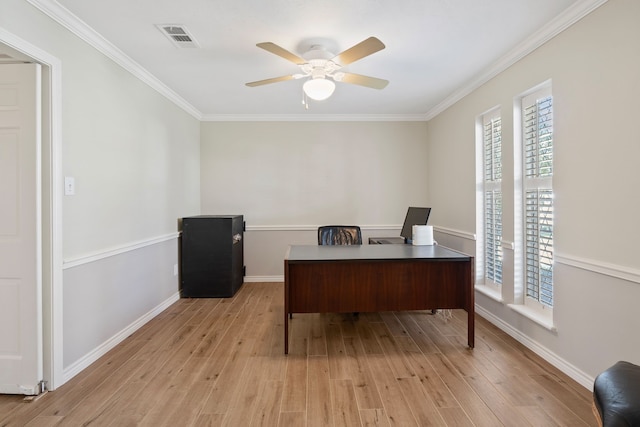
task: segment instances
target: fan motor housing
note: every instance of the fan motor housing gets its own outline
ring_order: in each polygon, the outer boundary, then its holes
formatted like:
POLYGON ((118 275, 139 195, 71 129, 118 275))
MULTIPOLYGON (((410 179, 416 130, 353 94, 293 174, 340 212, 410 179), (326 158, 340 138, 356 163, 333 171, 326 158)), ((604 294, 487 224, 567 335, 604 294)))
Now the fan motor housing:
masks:
POLYGON ((307 52, 306 52, 301 56, 310 62, 314 60, 323 60, 327 61, 332 59, 336 55, 326 50, 323 46, 317 45, 312 45, 307 52))

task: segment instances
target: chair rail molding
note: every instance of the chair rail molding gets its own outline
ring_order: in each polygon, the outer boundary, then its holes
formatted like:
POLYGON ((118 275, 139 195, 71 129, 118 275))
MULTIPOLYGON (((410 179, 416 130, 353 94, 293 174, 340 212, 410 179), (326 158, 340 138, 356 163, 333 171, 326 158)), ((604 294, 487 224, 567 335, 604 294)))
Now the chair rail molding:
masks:
POLYGON ((566 254, 560 254, 556 253, 554 256, 554 261, 566 265, 616 278, 626 280, 637 283, 640 283, 640 270, 601 261, 583 258, 578 257, 566 254))
POLYGON ((131 251, 154 245, 159 243, 178 238, 180 233, 177 232, 129 243, 121 246, 107 249, 103 251, 95 252, 87 254, 64 260, 63 269, 67 269, 90 263, 131 251))

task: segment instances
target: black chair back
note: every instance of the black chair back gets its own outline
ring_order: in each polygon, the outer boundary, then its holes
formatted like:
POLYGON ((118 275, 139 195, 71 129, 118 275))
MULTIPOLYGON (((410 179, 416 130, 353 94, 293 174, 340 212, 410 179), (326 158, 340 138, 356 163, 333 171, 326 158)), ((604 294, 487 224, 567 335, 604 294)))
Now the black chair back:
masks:
POLYGON ((362 236, 360 226, 341 226, 333 225, 331 226, 322 226, 318 228, 318 245, 362 245, 362 236))

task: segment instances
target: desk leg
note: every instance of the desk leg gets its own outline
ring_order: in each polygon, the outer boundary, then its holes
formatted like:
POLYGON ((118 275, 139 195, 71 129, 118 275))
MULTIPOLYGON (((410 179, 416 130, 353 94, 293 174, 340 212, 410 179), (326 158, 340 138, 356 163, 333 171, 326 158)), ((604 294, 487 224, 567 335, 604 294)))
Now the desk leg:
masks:
POLYGON ((284 351, 285 355, 288 354, 289 334, 288 332, 289 320, 288 316, 285 309, 284 318, 284 351))
POLYGON ((469 277, 468 275, 470 281, 468 302, 469 306, 467 310, 468 316, 468 345, 470 348, 474 348, 475 340, 475 276, 475 259, 472 257, 469 264, 469 277))
POLYGON ((474 311, 472 308, 468 313, 468 344, 469 348, 474 348, 474 336, 475 338, 474 329, 475 322, 474 315, 474 311))
POLYGON ((287 355, 288 354, 289 334, 289 319, 291 316, 289 304, 289 270, 288 259, 285 258, 284 263, 284 354, 287 355))

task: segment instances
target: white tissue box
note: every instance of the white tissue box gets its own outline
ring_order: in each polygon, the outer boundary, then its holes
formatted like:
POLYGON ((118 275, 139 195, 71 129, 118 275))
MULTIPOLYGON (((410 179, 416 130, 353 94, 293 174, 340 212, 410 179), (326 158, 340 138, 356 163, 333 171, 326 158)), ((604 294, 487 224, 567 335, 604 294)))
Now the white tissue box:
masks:
POLYGON ((413 225, 412 230, 412 245, 434 245, 433 234, 433 227, 426 225, 413 225))

